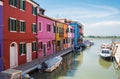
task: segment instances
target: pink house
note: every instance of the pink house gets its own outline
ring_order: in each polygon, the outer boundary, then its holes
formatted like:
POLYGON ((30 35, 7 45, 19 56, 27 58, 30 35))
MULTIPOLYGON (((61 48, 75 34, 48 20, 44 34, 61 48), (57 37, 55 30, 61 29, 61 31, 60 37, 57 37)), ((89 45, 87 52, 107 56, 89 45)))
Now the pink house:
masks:
POLYGON ((55 23, 54 19, 51 18, 44 15, 44 12, 42 11, 45 11, 40 8, 38 17, 37 18, 37 33, 38 47, 38 52, 37 50, 38 54, 38 57, 42 58, 42 57, 51 55, 52 54, 56 52, 55 47, 55 23))

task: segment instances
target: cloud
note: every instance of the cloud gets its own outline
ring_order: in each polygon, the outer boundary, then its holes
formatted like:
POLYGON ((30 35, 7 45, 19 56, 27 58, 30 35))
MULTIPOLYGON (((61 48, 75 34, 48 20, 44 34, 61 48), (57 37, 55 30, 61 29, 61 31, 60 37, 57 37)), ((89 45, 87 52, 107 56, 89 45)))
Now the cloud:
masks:
POLYGON ((86 26, 94 27, 98 27, 109 26, 120 26, 120 21, 102 21, 104 22, 100 22, 94 23, 86 24, 86 26))
POLYGON ((120 30, 119 32, 120 28, 120 21, 102 21, 104 22, 100 22, 94 23, 86 24, 84 28, 85 28, 85 35, 98 35, 96 36, 100 35, 105 36, 110 36, 115 35, 120 36, 120 30))
POLYGON ((106 17, 120 13, 120 11, 117 9, 109 6, 101 5, 86 4, 83 5, 78 7, 73 7, 75 6, 70 7, 68 6, 69 7, 60 8, 60 7, 56 9, 50 10, 48 10, 47 14, 54 17, 59 16, 57 17, 61 17, 72 18, 70 19, 74 18, 78 19, 79 18, 89 18, 87 19, 92 18, 101 18, 106 17))

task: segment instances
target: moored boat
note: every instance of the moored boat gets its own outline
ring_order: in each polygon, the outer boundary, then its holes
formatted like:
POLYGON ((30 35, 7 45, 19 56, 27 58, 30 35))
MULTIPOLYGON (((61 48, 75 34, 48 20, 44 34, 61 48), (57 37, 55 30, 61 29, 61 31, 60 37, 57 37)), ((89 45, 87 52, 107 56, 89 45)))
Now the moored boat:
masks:
POLYGON ((42 71, 51 72, 57 68, 58 66, 59 68, 59 66, 62 62, 62 57, 60 56, 56 56, 58 57, 55 57, 45 61, 45 62, 42 63, 41 71, 42 69, 42 71))
POLYGON ((100 54, 101 57, 105 59, 111 59, 112 55, 111 46, 108 44, 102 44, 100 54))

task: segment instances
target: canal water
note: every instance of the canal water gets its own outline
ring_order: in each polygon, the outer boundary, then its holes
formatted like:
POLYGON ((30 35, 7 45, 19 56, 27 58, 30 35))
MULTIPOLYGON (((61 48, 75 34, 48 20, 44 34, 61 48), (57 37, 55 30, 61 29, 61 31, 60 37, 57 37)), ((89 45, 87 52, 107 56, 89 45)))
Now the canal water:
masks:
MULTIPOLYGON (((104 43, 111 43, 112 41, 112 39, 108 38, 109 39, 103 38, 99 39, 95 38, 96 39, 91 39, 93 40, 95 44, 92 46, 81 52, 77 52, 77 53, 72 52, 64 56, 63 57, 63 63, 60 65, 61 66, 54 71, 55 72, 49 73, 44 72, 40 73, 39 71, 35 71, 30 74, 34 79, 120 79, 120 70, 118 70, 114 67, 116 67, 115 62, 109 61, 107 61, 99 57, 100 47, 101 44, 104 43)), ((119 39, 116 40, 120 41, 119 39)))

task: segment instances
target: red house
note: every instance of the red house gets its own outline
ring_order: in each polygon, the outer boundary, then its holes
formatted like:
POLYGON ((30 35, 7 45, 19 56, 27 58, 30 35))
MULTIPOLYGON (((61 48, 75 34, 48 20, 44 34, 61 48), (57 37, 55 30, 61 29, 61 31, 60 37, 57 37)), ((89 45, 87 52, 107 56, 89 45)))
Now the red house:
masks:
POLYGON ((37 25, 37 7, 40 5, 38 4, 32 0, 4 0, 3 5, 4 3, 4 65, 5 69, 13 68, 25 63, 28 62, 32 61, 32 60, 37 58, 37 49, 36 44, 37 40, 36 36, 37 30, 36 31, 37 25))

